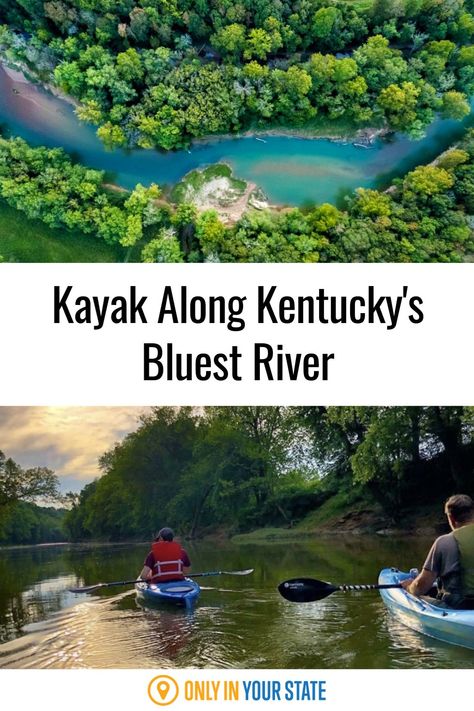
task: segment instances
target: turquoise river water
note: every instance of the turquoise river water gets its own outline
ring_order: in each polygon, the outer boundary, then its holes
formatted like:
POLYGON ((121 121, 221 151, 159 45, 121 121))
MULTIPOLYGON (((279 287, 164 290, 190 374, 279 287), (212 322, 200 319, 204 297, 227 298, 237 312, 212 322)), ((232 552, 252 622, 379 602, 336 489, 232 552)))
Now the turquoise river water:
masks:
POLYGON ((427 163, 462 135, 466 123, 474 121, 472 114, 464 124, 448 120, 437 120, 429 129, 425 138, 418 142, 399 135, 390 141, 378 140, 368 148, 322 139, 312 139, 272 135, 257 137, 224 138, 197 143, 188 150, 166 153, 147 150, 107 150, 96 136, 94 127, 79 122, 70 104, 23 80, 20 75, 12 75, 0 66, 0 126, 10 134, 21 136, 33 144, 63 148, 87 166, 107 171, 110 179, 129 189, 139 182, 146 184, 155 182, 162 186, 176 183, 189 171, 201 166, 223 161, 232 166, 236 176, 254 182, 261 187, 272 203, 299 205, 310 202, 337 202, 357 187, 385 187, 394 176, 402 175, 417 165, 427 163))

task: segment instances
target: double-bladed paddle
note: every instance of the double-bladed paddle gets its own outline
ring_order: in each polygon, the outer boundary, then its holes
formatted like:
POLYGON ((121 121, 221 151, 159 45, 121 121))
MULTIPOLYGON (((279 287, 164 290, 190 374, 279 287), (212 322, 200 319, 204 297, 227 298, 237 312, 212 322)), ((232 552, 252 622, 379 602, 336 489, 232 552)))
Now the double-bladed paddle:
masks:
MULTIPOLYGON (((134 578, 133 580, 119 581, 104 583, 100 583, 88 586, 74 588, 70 588, 68 592, 77 593, 84 593, 91 592, 104 587, 121 586, 125 586, 135 584, 140 582, 142 583, 147 581, 134 578)), ((191 578, 202 577, 221 575, 238 575, 236 576, 248 575, 252 573, 254 569, 244 569, 246 570, 232 571, 224 571, 226 570, 197 573, 187 576, 191 578)))
POLYGON ((298 603, 311 602, 321 600, 338 591, 357 591, 376 590, 392 588, 401 588, 401 584, 388 584, 334 585, 330 583, 310 578, 295 578, 279 583, 278 590, 283 597, 289 601, 298 603))

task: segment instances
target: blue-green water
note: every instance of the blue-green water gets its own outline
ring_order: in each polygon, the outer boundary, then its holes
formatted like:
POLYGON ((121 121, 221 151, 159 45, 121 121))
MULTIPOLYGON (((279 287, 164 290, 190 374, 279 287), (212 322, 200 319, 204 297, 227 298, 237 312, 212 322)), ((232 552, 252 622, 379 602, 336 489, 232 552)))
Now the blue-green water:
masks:
POLYGON ((416 142, 401 136, 390 142, 379 140, 369 149, 322 139, 315 140, 284 136, 246 137, 211 141, 194 145, 191 150, 166 153, 141 150, 123 150, 107 151, 96 136, 94 128, 79 122, 71 105, 32 85, 11 77, 0 65, 0 124, 13 135, 18 135, 35 145, 62 147, 88 166, 106 171, 114 181, 129 189, 139 182, 146 184, 155 182, 162 186, 176 183, 189 171, 203 165, 224 161, 231 165, 236 175, 259 185, 272 203, 300 205, 309 202, 338 202, 344 195, 358 187, 385 187, 392 177, 403 174, 417 165, 428 162, 463 134, 463 126, 460 122, 439 120, 430 127, 425 138, 416 142))

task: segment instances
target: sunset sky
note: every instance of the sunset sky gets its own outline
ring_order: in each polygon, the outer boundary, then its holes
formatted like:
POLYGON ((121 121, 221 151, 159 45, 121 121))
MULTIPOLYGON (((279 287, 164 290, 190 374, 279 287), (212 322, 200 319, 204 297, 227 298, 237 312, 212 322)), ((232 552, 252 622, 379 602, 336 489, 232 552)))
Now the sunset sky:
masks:
POLYGON ((129 432, 136 429, 138 416, 150 408, 140 407, 72 407, 67 408, 45 407, 0 407, 0 450, 25 468, 36 466, 46 466, 54 470, 59 477, 63 491, 77 491, 100 474, 97 463, 99 457, 129 432))

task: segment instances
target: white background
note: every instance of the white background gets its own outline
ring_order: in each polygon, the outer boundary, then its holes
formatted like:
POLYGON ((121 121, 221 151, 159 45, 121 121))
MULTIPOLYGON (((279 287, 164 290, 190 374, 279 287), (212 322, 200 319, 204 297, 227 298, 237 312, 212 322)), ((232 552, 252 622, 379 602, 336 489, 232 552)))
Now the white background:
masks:
POLYGON ((0 351, 0 405, 174 405, 253 404, 454 405, 474 403, 472 360, 474 286, 474 265, 400 265, 388 264, 272 265, 171 265, 115 264, 111 265, 7 264, 0 266, 0 330, 3 345, 0 351), (366 295, 369 283, 375 286, 377 295, 398 296, 406 284, 409 295, 423 297, 424 323, 415 326, 408 321, 406 305, 396 329, 389 330, 382 324, 342 325, 258 325, 256 318, 257 285, 278 285, 278 295, 311 296, 323 287, 329 295, 366 295), (143 381, 143 342, 173 343, 176 351, 192 354, 226 352, 235 344, 243 355, 241 362, 242 381, 143 381), (53 324, 53 287, 72 285, 71 306, 79 295, 102 296, 128 295, 130 286, 136 284, 138 296, 147 295, 148 324, 107 324, 99 331, 89 325, 53 324), (176 296, 181 285, 187 285, 190 295, 246 295, 246 328, 241 332, 230 332, 224 324, 158 325, 154 322, 164 285, 172 285, 176 296), (327 381, 253 381, 253 345, 255 341, 283 345, 286 353, 335 353, 327 381))
POLYGON ((459 708, 470 709, 472 705, 472 670, 311 670, 304 672, 297 670, 163 670, 60 670, 0 671, 1 699, 10 699, 4 709, 38 709, 52 711, 96 711, 100 709, 156 711, 161 708, 176 711, 229 708, 239 710, 265 708, 277 711, 281 709, 299 711, 321 709, 327 711, 350 711, 360 709, 367 711, 396 711, 401 708, 444 709, 459 708), (197 702, 182 700, 182 688, 185 680, 200 680, 250 680, 279 680, 282 684, 289 679, 326 680, 327 701, 275 701, 245 702, 242 690, 238 701, 197 702), (148 699, 147 688, 152 679, 160 673, 172 675, 181 688, 177 701, 167 706, 158 706, 148 699))

